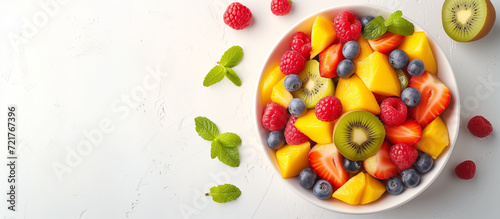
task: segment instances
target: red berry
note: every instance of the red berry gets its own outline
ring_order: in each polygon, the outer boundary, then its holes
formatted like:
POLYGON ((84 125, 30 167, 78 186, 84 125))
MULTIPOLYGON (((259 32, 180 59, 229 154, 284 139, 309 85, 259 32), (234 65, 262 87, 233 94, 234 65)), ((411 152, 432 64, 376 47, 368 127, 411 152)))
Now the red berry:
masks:
POLYGON ((391 147, 390 152, 390 157, 391 161, 397 165, 400 170, 404 170, 407 169, 413 165, 413 164, 416 160, 418 156, 418 152, 416 148, 407 144, 396 144, 391 147))
POLYGON ((315 114, 318 119, 322 121, 329 122, 336 120, 341 114, 343 109, 341 102, 337 97, 333 96, 326 96, 319 101, 315 107, 315 114))
POLYGON ((478 137, 483 138, 491 134, 491 133, 493 129, 491 124, 488 120, 481 116, 475 116, 469 120, 467 127, 472 134, 478 137))
POLYGON ((245 6, 240 3, 236 2, 234 2, 228 6, 223 16, 224 22, 233 29, 240 30, 245 28, 248 27, 251 21, 252 15, 251 11, 245 6))
POLYGON ((362 26, 361 22, 358 19, 352 12, 348 11, 341 11, 336 17, 334 21, 334 27, 337 34, 338 39, 343 43, 345 43, 349 41, 357 40, 361 32, 362 26))
POLYGON ((296 145, 304 143, 310 139, 304 134, 297 129, 294 124, 296 122, 297 118, 298 117, 291 116, 289 119, 284 132, 286 142, 290 145, 296 145))
POLYGON ((287 122, 288 117, 287 110, 280 105, 274 102, 268 102, 270 103, 266 104, 262 118, 262 124, 264 128, 270 131, 276 131, 280 130, 284 128, 287 122))
POLYGON ((309 59, 311 50, 311 38, 306 34, 302 32, 297 32, 293 37, 291 42, 290 49, 293 50, 298 51, 306 60, 309 59))
POLYGON ((472 179, 474 177, 476 169, 476 166, 474 162, 470 160, 467 160, 463 162, 456 166, 455 171, 456 175, 460 178, 466 180, 472 179))
POLYGON ((274 15, 281 16, 288 14, 290 12, 292 5, 292 4, 291 0, 272 0, 271 5, 271 10, 274 15))
POLYGON ((386 124, 393 126, 397 126, 402 125, 405 121, 407 117, 407 106, 398 98, 390 97, 392 98, 387 98, 383 100, 380 106, 381 114, 380 112, 380 117, 382 121, 386 124))
POLYGON ((294 74, 298 74, 303 70, 305 66, 305 62, 306 62, 303 56, 298 52, 294 50, 287 50, 282 56, 280 60, 280 64, 279 64, 281 72, 286 75, 294 74))

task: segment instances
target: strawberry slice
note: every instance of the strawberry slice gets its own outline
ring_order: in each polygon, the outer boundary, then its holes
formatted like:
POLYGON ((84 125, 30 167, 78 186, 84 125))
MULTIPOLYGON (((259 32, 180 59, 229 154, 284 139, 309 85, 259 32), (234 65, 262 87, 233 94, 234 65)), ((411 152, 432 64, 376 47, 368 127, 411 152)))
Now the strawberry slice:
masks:
POLYGON ((451 93, 448 87, 438 78, 432 74, 425 72, 423 74, 417 77, 413 77, 410 79, 409 86, 415 88, 420 91, 421 95, 421 101, 419 105, 415 107, 409 107, 409 116, 417 121, 421 126, 423 128, 432 121, 443 112, 448 105, 450 101, 451 97, 451 93))
POLYGON ((340 43, 333 44, 328 47, 319 54, 319 67, 320 75, 323 77, 328 78, 332 78, 338 75, 336 70, 338 65, 341 61, 345 59, 342 53, 343 44, 339 42, 340 43))
POLYGON ((343 168, 343 157, 333 143, 328 144, 319 144, 314 146, 311 150, 309 154, 309 162, 311 166, 315 171, 321 178, 326 180, 332 184, 335 190, 339 188, 348 181, 349 175, 347 171, 343 168))
POLYGON ((391 51, 399 45, 402 41, 404 37, 404 36, 396 34, 390 32, 386 32, 386 33, 379 37, 375 39, 369 40, 367 40, 369 44, 372 49, 384 54, 389 52, 391 51))
POLYGON ((385 130, 386 134, 386 139, 390 141, 391 143, 396 144, 401 143, 411 145, 413 145, 420 141, 420 140, 422 136, 422 130, 421 126, 413 119, 409 118, 401 125, 399 126, 392 126, 385 124, 384 125, 385 130))
POLYGON ((400 170, 397 165, 392 162, 390 158, 390 150, 391 146, 388 142, 384 141, 381 147, 376 154, 366 159, 363 163, 365 169, 367 173, 374 177, 382 180, 390 178, 398 174, 400 170))

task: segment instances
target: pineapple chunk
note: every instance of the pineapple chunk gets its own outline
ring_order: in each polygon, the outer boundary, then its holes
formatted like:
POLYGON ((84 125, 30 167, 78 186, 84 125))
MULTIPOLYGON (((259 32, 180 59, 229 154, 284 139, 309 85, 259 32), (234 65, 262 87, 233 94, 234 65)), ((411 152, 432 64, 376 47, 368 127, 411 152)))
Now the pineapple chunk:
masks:
POLYGON ((378 200, 383 194, 386 190, 386 186, 381 182, 370 175, 369 174, 365 174, 366 180, 365 178, 366 184, 362 198, 360 204, 365 204, 378 200))
POLYGON ((438 116, 430 123, 423 129, 422 136, 421 140, 417 143, 415 145, 416 148, 430 155, 435 159, 438 157, 445 147, 446 148, 449 144, 449 135, 447 127, 443 120, 438 116))
POLYGON ((355 205, 360 204, 365 188, 366 182, 365 177, 365 173, 361 172, 355 176, 351 178, 342 186, 333 193, 332 196, 333 197, 340 200, 350 204, 355 205))
POLYGON ((431 48, 424 32, 414 32, 414 34, 410 36, 406 36, 398 47, 400 49, 406 52, 410 60, 414 59, 418 59, 422 60, 425 66, 426 71, 437 75, 437 65, 431 48))
POLYGON ((400 90, 401 85, 396 73, 394 69, 390 64, 387 56, 379 52, 375 51, 367 57, 360 61, 357 66, 356 73, 370 91, 383 96, 400 96, 401 91, 400 90))
POLYGON ((288 108, 288 105, 289 103, 293 98, 292 94, 285 88, 284 83, 285 78, 284 78, 278 82, 273 88, 271 95, 271 101, 278 103, 286 109, 288 108))
POLYGON ((314 109, 309 109, 305 115, 298 118, 294 124, 298 130, 310 138, 310 139, 319 144, 325 144, 332 143, 332 135, 334 126, 334 122, 325 122, 320 120, 316 117, 314 109))
POLYGON ((262 80, 260 84, 261 96, 261 98, 263 106, 264 106, 269 102, 271 101, 271 94, 274 86, 281 80, 286 76, 280 70, 279 66, 276 66, 273 70, 266 73, 262 80))
POLYGON ((335 94, 339 98, 342 103, 344 113, 353 110, 357 110, 359 109, 368 111, 376 115, 380 114, 380 108, 373 94, 365 85, 358 76, 354 75, 348 79, 339 79, 335 94))
POLYGON ((311 40, 311 54, 310 58, 312 59, 322 51, 334 42, 337 36, 336 32, 334 28, 333 22, 323 18, 319 16, 317 16, 314 22, 312 27, 311 40))

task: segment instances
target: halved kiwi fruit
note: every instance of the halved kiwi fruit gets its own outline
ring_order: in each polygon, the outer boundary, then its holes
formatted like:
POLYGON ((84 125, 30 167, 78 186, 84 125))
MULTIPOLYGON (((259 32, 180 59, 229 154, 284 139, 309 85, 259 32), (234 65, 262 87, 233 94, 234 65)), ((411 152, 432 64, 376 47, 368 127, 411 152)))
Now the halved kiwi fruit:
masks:
POLYGON ((356 161, 362 161, 375 154, 380 149, 385 137, 385 130, 383 125, 377 117, 371 113, 363 110, 358 110, 345 113, 344 115, 337 120, 334 130, 333 136, 334 142, 340 153, 349 160, 356 161))
POLYGON ((319 69, 319 62, 315 60, 308 60, 306 63, 304 68, 298 76, 302 79, 302 88, 297 91, 292 93, 293 97, 302 99, 305 103, 307 108, 314 108, 320 99, 326 96, 334 95, 335 86, 332 80, 328 78, 324 78, 320 76, 319 69))
POLYGON ((452 38, 453 40, 461 42, 467 42, 481 39, 489 33, 495 21, 496 15, 495 9, 489 0, 446 0, 443 5, 442 10, 442 21, 443 27, 448 36, 452 38))

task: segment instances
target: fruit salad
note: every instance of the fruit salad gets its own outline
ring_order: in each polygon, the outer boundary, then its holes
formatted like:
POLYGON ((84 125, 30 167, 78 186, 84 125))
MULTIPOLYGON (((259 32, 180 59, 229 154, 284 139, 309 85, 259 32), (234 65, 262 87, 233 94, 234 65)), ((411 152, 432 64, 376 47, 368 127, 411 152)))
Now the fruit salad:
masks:
POLYGON ((311 27, 311 35, 300 32, 294 33, 287 51, 282 54, 278 65, 263 75, 260 84, 261 102, 264 107, 261 122, 262 127, 268 131, 267 144, 274 153, 283 179, 297 177, 297 183, 320 199, 336 199, 352 205, 360 205, 374 202, 383 197, 401 194, 407 188, 418 187, 421 176, 431 170, 434 162, 450 143, 447 125, 440 117, 447 107, 452 96, 450 90, 439 78, 437 65, 425 32, 415 32, 413 24, 401 17, 401 11, 394 12, 387 20, 377 15, 358 17, 347 9, 338 13, 333 20, 318 16, 311 27))

